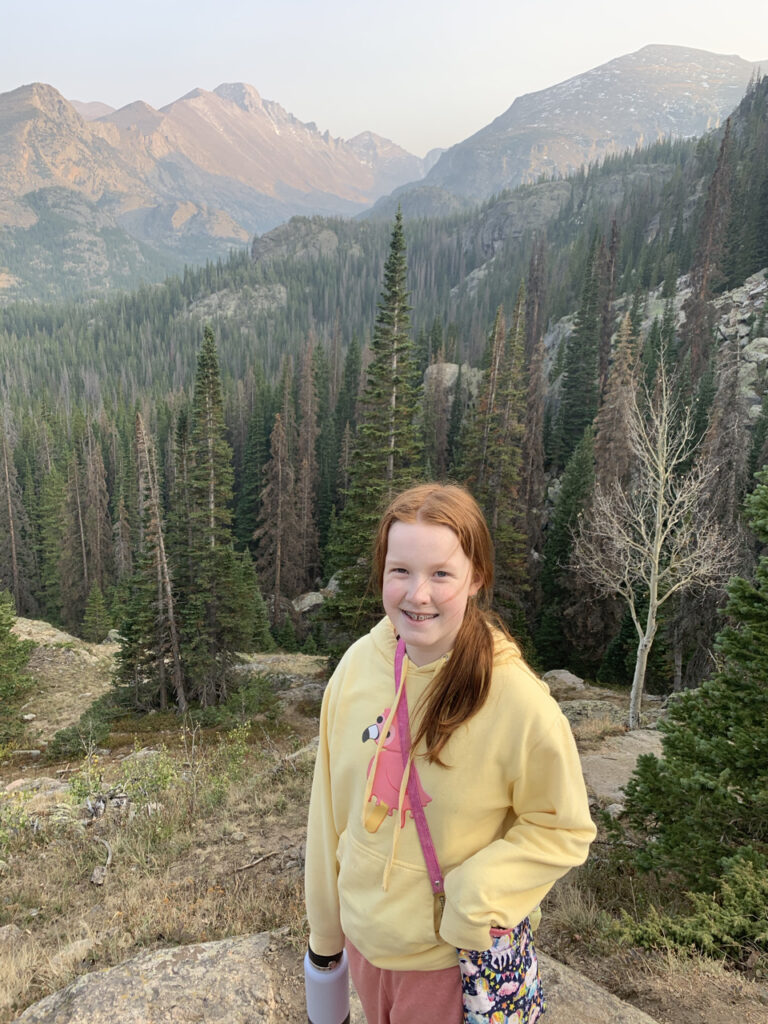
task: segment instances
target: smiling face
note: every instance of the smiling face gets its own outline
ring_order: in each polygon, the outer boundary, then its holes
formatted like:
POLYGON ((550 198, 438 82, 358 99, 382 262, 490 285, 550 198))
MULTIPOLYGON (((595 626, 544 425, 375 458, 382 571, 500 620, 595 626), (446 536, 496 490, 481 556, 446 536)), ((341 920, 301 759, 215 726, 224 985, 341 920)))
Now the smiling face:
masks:
POLYGON ((396 520, 389 529, 382 585, 382 595, 385 612, 406 644, 408 658, 418 666, 425 665, 445 655, 452 649, 466 610, 468 599, 479 591, 481 582, 462 548, 456 533, 448 526, 419 522, 405 522, 396 520))

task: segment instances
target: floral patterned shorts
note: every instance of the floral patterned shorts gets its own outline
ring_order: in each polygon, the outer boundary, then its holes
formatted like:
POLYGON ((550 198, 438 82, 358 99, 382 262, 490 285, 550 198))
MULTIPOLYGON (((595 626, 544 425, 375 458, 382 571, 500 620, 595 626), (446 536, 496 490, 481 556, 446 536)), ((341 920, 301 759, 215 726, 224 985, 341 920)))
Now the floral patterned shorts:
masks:
POLYGON ((459 950, 465 1024, 534 1024, 546 1010, 539 976, 538 965, 529 919, 526 918, 514 929, 491 929, 491 949, 479 951, 459 950))

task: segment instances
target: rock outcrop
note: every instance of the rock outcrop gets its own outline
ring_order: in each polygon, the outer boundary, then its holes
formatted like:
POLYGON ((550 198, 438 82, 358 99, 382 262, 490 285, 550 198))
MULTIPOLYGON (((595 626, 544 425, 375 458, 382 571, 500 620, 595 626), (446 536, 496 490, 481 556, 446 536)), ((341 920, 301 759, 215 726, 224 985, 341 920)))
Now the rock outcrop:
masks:
MULTIPOLYGON (((269 954, 278 940, 268 932, 255 935, 145 953, 113 968, 84 975, 64 989, 31 1006, 17 1018, 16 1024, 191 1024, 204 1020, 208 1024, 271 1024, 304 1018, 303 991, 300 984, 287 985, 269 954)), ((655 1024, 650 1017, 546 955, 540 953, 542 976, 548 998, 547 1024, 655 1024)), ((351 1024, 366 1024, 359 1002, 353 993, 351 1024)))

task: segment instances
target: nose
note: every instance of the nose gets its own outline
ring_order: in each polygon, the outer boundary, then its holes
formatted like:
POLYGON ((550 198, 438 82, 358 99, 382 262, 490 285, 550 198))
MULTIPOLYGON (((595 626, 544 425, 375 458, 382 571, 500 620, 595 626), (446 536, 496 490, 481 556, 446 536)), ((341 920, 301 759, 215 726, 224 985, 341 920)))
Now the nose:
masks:
POLYGON ((428 589, 426 585, 428 581, 427 577, 412 576, 407 598, 413 603, 428 603, 430 599, 428 589))

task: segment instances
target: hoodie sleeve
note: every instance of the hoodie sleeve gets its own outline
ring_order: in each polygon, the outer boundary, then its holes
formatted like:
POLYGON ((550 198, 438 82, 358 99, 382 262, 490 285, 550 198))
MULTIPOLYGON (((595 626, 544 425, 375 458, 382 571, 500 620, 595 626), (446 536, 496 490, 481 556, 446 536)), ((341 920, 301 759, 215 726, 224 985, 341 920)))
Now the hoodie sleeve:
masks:
POLYGON ((537 906, 558 878, 585 860, 596 831, 591 818, 579 757, 567 719, 559 711, 554 721, 542 737, 530 747, 523 760, 524 770, 510 785, 510 800, 513 823, 504 836, 480 850, 447 874, 445 880, 446 902, 440 930, 441 937, 453 946, 466 949, 486 949, 490 946, 489 927, 514 927, 537 906))
POLYGON ((314 953, 324 956, 332 956, 344 948, 344 935, 341 929, 337 880, 337 851, 339 839, 334 820, 330 775, 329 734, 330 707, 334 678, 325 690, 321 710, 319 740, 310 800, 305 865, 305 900, 310 931, 309 944, 314 953))

